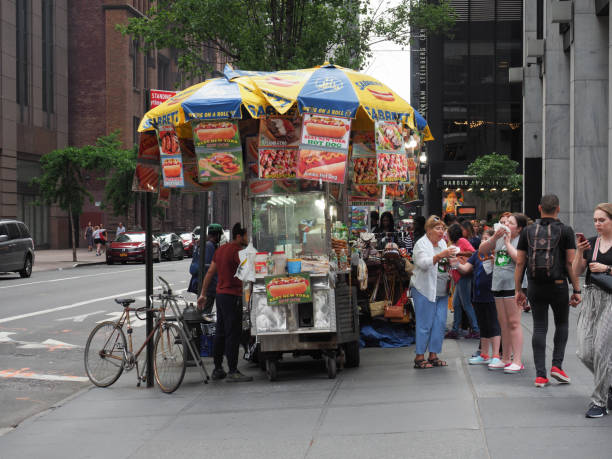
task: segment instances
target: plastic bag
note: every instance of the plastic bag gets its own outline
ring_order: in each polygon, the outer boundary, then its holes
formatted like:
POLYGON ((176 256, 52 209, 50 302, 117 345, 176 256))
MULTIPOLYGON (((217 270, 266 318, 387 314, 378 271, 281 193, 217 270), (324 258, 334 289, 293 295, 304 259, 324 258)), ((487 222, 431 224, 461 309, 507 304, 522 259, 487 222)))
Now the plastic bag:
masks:
POLYGON ((250 241, 248 246, 244 249, 238 252, 240 263, 236 272, 234 276, 245 282, 255 282, 255 259, 257 251, 252 244, 252 241, 250 241))

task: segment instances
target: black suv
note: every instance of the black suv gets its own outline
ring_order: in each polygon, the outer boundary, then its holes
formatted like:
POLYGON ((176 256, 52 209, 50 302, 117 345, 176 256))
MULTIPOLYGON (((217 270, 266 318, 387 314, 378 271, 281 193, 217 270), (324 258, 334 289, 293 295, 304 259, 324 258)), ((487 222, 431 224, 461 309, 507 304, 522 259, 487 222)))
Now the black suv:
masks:
POLYGON ((23 279, 31 276, 34 259, 34 244, 27 226, 22 222, 14 220, 0 220, 0 272, 18 272, 23 279))

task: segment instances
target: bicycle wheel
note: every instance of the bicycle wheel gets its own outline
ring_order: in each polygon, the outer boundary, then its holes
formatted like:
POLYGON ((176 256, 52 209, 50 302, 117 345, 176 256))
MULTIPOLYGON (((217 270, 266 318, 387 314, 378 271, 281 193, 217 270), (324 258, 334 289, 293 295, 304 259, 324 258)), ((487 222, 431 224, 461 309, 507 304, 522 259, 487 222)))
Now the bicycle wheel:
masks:
POLYGON ((86 373, 93 384, 100 387, 107 387, 111 385, 119 378, 123 371, 125 364, 125 356, 124 351, 127 346, 125 334, 121 328, 117 326, 115 322, 107 321, 99 324, 93 329, 89 336, 86 344, 84 356, 86 373))
POLYGON ((166 393, 172 393, 179 387, 182 382, 185 372, 184 348, 183 337, 180 329, 177 325, 166 323, 160 329, 156 337, 154 351, 154 371, 156 380, 161 390, 166 393))

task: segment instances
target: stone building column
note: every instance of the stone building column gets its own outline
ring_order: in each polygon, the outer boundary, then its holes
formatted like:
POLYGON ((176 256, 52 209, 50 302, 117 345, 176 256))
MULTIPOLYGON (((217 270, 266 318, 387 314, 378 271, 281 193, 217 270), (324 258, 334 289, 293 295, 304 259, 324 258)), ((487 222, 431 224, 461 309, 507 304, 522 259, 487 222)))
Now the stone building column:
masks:
POLYGON ((571 53, 570 94, 570 179, 569 183, 570 205, 570 223, 575 230, 592 234, 593 230, 592 217, 592 210, 597 203, 607 200, 609 187, 608 156, 608 139, 609 133, 608 118, 609 102, 608 98, 609 72, 609 18, 595 16, 595 0, 574 1, 573 40, 571 53))
MULTIPOLYGON (((609 21, 608 28, 609 28, 608 49, 608 156, 607 175, 608 179, 607 188, 607 202, 612 202, 612 111, 612 85, 612 78, 609 77, 612 75, 612 25, 609 21)), ((607 20, 612 21, 612 15, 609 15, 607 20)))
MULTIPOLYGON (((527 62, 527 46, 523 45, 523 121, 522 125, 523 137, 523 210, 532 218, 537 216, 537 206, 542 188, 542 153, 543 137, 542 133, 543 103, 543 85, 540 76, 540 65, 527 62)), ((523 32, 524 44, 530 39, 537 39, 537 0, 528 0, 524 2, 523 17, 523 32)))
POLYGON ((570 140, 568 135, 570 128, 570 62, 569 53, 564 52, 563 45, 563 38, 559 31, 559 24, 552 24, 551 9, 551 0, 545 1, 544 23, 545 53, 543 63, 543 129, 542 194, 556 194, 560 200, 561 212, 560 217, 562 221, 569 223, 570 195, 568 184, 570 180, 570 155, 569 150, 570 140))

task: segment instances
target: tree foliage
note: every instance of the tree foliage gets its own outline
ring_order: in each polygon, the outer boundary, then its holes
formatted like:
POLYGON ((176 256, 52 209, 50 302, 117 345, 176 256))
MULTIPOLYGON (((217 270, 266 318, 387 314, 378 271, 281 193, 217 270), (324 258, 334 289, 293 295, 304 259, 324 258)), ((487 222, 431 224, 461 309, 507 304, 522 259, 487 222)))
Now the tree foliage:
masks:
MULTIPOLYGON (((119 131, 115 131, 109 135, 98 138, 95 145, 88 145, 81 147, 69 147, 52 151, 41 158, 41 175, 31 181, 34 185, 38 186, 41 198, 40 202, 51 205, 55 204, 68 213, 70 221, 74 222, 74 217, 81 214, 85 199, 89 199, 92 203, 94 198, 89 190, 86 176, 91 172, 98 171, 109 174, 117 166, 123 164, 127 151, 122 149, 122 145, 119 139, 119 131)), ((76 248, 73 230, 71 239, 73 251, 73 260, 76 261, 76 248)))
POLYGON ((471 163, 466 170, 467 174, 475 177, 475 188, 474 192, 479 196, 489 200, 494 200, 498 205, 511 202, 512 200, 520 198, 520 191, 522 187, 523 175, 516 172, 519 167, 519 163, 511 159, 505 154, 492 153, 478 158, 471 163), (480 188, 484 188, 483 192, 480 188))
POLYGON ((119 30, 137 39, 145 50, 168 48, 178 51, 178 66, 187 78, 206 78, 217 65, 217 54, 243 70, 275 70, 305 68, 322 64, 326 60, 345 67, 360 69, 371 55, 370 46, 378 41, 389 40, 402 45, 410 43, 411 30, 425 30, 431 33, 450 34, 455 22, 455 14, 448 0, 432 3, 425 0, 402 0, 399 5, 391 7, 383 0, 237 0, 158 0, 144 17, 130 19, 127 25, 118 25, 119 30))

